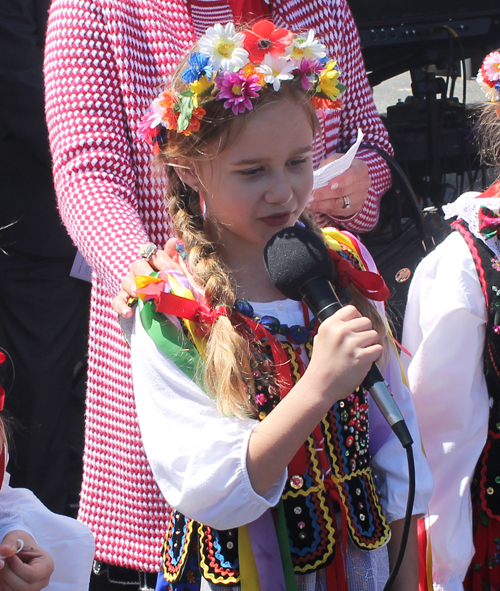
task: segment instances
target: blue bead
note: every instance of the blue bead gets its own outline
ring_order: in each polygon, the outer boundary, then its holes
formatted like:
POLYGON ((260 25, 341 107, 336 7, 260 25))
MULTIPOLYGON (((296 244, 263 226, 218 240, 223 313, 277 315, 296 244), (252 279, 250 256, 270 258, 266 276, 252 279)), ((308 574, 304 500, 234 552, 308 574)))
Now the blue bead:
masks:
POLYGON ((299 325, 295 325, 290 328, 290 336, 293 341, 298 344, 304 344, 308 338, 309 334, 307 330, 303 327, 299 325))
POLYGON ((238 312, 245 316, 252 318, 253 318, 254 314, 253 308, 246 300, 242 299, 238 299, 235 303, 235 306, 238 312))
POLYGON ((270 316, 263 316, 260 321, 261 324, 266 328, 273 334, 274 334, 279 330, 280 326, 279 320, 274 317, 270 316))

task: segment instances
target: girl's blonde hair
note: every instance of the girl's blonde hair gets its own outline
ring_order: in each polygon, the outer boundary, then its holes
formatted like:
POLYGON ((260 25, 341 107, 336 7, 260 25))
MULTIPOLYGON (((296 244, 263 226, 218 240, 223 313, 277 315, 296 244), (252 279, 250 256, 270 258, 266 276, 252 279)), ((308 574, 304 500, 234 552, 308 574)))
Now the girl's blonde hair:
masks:
MULTIPOLYGON (((281 84, 279 92, 264 87, 254 102, 253 110, 236 116, 222 105, 221 101, 213 101, 205 105, 207 113, 201 122, 199 130, 187 136, 167 129, 164 141, 160 145, 159 162, 165 167, 168 178, 167 200, 176 231, 188 254, 189 268, 194 278, 204 289, 206 299, 212 308, 222 305, 233 307, 236 299, 236 288, 231 272, 219 257, 215 246, 205 234, 199 193, 183 182, 177 171, 179 159, 186 159, 193 163, 195 170, 197 161, 212 159, 228 148, 252 117, 263 105, 286 100, 297 101, 309 115, 314 135, 319 130, 319 124, 309 97, 299 81, 288 81, 281 84)), ((214 396, 221 414, 243 417, 255 416, 255 387, 253 373, 254 358, 248 332, 227 317, 220 316, 211 327, 204 359, 204 380, 207 391, 214 396)), ((386 334, 386 324, 372 305, 353 289, 353 301, 363 314, 371 318, 376 329, 382 336, 386 334)), ((309 229, 319 232, 310 214, 304 211, 300 219, 309 229)), ((183 84, 178 75, 173 81, 173 90, 181 93, 183 84)))
POLYGON ((500 167, 500 102, 489 102, 483 104, 475 110, 478 115, 477 128, 481 159, 486 164, 493 167, 500 167))

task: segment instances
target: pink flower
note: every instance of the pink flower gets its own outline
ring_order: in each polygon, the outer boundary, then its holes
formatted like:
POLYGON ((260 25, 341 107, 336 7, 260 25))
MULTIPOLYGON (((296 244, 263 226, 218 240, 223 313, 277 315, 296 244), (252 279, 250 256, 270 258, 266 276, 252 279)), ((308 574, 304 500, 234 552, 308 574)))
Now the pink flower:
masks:
POLYGON ((217 99, 227 99, 224 104, 225 109, 231 108, 235 116, 253 108, 250 98, 256 98, 261 87, 259 81, 259 76, 255 74, 250 75, 246 78, 241 72, 222 72, 215 80, 215 84, 220 90, 217 95, 217 99))
POLYGON ((258 405, 262 405, 261 406, 265 404, 267 400, 265 395, 261 393, 259 394, 257 394, 255 398, 258 405))
POLYGON ((485 57, 482 66, 482 71, 484 80, 488 83, 490 87, 494 87, 494 82, 500 79, 500 51, 493 51, 485 57))
POLYGON ((153 142, 153 139, 160 133, 161 129, 157 126, 153 126, 157 117, 154 113, 150 111, 144 115, 138 125, 138 129, 141 139, 145 140, 150 146, 153 142))

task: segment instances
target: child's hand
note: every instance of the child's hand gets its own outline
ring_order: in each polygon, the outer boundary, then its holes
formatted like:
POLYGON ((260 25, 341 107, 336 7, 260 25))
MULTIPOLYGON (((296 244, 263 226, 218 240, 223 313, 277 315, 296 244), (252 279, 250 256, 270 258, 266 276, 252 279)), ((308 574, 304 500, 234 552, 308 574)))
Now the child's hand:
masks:
POLYGON ((0 545, 0 554, 3 558, 0 562, 0 591, 39 591, 48 585, 55 566, 50 555, 38 545, 30 535, 22 531, 14 531, 7 534, 0 545), (20 539, 24 540, 24 549, 18 551, 20 539))
POLYGON ((350 395, 361 383, 372 365, 382 354, 383 349, 379 341, 378 333, 373 329, 371 320, 361 315, 354 306, 350 305, 341 309, 321 324, 314 342, 313 352, 310 364, 306 372, 317 384, 318 390, 328 396, 331 404, 350 395))

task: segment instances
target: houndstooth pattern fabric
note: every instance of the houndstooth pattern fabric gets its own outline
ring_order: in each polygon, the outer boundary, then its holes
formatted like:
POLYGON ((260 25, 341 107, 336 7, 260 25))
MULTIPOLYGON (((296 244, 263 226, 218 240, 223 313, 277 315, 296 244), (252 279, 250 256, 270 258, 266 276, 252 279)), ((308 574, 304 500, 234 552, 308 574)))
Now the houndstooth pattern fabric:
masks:
MULTIPOLYGON (((170 221, 163 204, 164 179, 150 175, 150 147, 139 140, 137 124, 177 62, 207 26, 231 19, 227 0, 194 0, 190 16, 184 0, 54 0, 50 13, 46 45, 46 107, 54 167, 54 176, 61 216, 71 236, 94 270, 91 310, 84 470, 79 519, 91 528, 96 538, 96 559, 139 570, 152 571, 159 566, 161 541, 168 509, 154 481, 144 453, 135 412, 129 358, 111 302, 140 245, 148 240, 162 245, 171 233, 170 221)), ((337 149, 345 151, 354 140, 359 125, 363 128, 367 140, 391 152, 386 132, 376 114, 362 65, 355 24, 344 0, 293 0, 273 2, 275 22, 294 28, 315 28, 333 56, 338 56, 348 87, 344 111, 323 118, 324 133, 317 146, 316 161, 337 149)), ((379 197, 389 185, 389 171, 378 156, 365 151, 359 154, 369 164, 372 187, 366 207, 351 223, 350 230, 367 230, 376 221, 379 197)))

